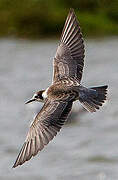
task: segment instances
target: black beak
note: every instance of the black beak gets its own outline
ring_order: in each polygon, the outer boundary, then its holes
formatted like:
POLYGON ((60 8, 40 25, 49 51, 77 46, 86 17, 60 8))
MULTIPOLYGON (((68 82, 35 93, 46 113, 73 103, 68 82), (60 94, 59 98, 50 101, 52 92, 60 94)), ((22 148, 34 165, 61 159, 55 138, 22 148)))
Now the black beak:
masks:
POLYGON ((34 101, 35 101, 35 99, 31 99, 24 104, 28 104, 34 101))

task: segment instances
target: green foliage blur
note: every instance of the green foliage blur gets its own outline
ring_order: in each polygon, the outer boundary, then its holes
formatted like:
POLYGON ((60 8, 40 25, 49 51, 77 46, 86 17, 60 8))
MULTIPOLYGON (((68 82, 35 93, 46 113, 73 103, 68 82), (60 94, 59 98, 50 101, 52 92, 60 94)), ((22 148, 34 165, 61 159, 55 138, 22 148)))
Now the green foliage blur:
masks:
POLYGON ((82 31, 84 34, 84 36, 99 36, 114 35, 118 35, 118 0, 0 0, 0 37, 4 37, 9 36, 24 38, 41 38, 54 37, 60 34, 62 30, 66 17, 70 8, 74 8, 75 11, 80 23, 82 31))

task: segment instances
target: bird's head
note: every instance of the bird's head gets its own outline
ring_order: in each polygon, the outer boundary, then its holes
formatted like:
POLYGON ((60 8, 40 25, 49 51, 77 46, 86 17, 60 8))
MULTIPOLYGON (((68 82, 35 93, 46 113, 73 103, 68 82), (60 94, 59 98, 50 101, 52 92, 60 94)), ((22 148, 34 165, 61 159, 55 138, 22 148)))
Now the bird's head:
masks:
POLYGON ((44 102, 45 99, 44 99, 43 95, 42 95, 45 90, 41 90, 43 91, 39 91, 33 95, 33 96, 30 100, 25 103, 26 104, 28 104, 35 101, 42 102, 44 102))

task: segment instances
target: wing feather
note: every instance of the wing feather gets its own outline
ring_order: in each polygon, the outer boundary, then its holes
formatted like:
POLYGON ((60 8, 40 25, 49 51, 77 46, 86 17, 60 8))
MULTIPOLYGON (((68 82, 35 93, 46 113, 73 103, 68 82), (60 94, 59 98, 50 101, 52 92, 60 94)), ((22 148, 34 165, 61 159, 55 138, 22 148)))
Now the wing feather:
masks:
POLYGON ((57 134, 57 132, 59 132, 62 126, 65 122, 70 111, 72 107, 72 102, 56 102, 58 101, 52 102, 48 100, 47 100, 39 113, 38 113, 31 126, 25 141, 21 149, 13 167, 17 167, 18 165, 22 165, 24 162, 29 160, 33 156, 34 156, 40 151, 44 148, 44 146, 48 144, 57 134))
POLYGON ((80 27, 76 16, 74 12, 75 11, 71 9, 67 17, 62 33, 59 46, 58 46, 56 54, 54 60, 54 64, 53 83, 60 80, 61 78, 66 77, 76 78, 79 82, 81 81, 84 63, 84 51, 85 53, 84 47, 84 43, 81 31, 80 32, 80 27), (62 68, 63 66, 63 70, 62 72, 62 68))

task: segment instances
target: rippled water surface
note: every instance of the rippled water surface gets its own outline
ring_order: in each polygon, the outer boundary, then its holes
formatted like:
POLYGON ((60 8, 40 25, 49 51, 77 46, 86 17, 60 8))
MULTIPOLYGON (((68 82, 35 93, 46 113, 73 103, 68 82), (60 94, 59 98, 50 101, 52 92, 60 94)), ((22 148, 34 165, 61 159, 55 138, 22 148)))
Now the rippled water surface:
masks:
POLYGON ((36 42, 19 40, 0 40, 0 180, 78 180, 118 180, 118 91, 118 38, 112 38, 108 39, 86 40, 86 53, 84 73, 82 83, 87 86, 97 86, 107 84, 109 85, 108 103, 99 111, 92 114, 87 112, 81 111, 81 106, 78 101, 73 107, 73 112, 69 121, 62 129, 62 130, 57 136, 42 152, 25 164, 14 169, 11 168, 13 164, 26 136, 28 129, 33 117, 42 105, 37 103, 27 106, 23 103, 32 96, 34 92, 40 89, 44 89, 51 83, 52 75, 52 62, 57 46, 57 41, 38 41, 36 42))

